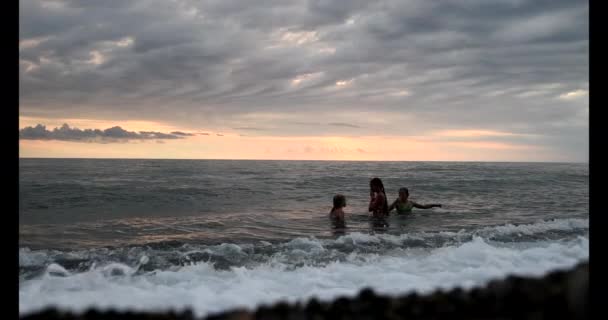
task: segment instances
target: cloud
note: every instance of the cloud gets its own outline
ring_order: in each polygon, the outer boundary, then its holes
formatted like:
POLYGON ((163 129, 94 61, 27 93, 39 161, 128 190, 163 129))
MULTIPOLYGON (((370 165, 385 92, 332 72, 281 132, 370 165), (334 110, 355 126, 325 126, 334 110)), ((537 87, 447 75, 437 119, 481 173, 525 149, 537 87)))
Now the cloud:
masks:
POLYGON ((236 130, 240 130, 257 131, 262 131, 267 130, 263 128, 251 127, 234 127, 236 128, 232 128, 236 130))
MULTIPOLYGON (((587 89, 589 69, 588 1, 568 1, 498 0, 491 3, 476 0, 436 1, 322 1, 318 0, 264 1, 264 5, 247 1, 166 1, 162 0, 98 1, 57 0, 52 2, 31 0, 19 3, 19 91, 21 116, 33 117, 73 118, 75 114, 83 118, 118 121, 133 120, 161 121, 178 128, 203 128, 212 132, 223 132, 231 128, 268 128, 268 134, 287 136, 309 134, 311 129, 289 123, 295 118, 302 123, 325 123, 328 118, 337 123, 359 123, 362 133, 407 135, 441 128, 457 130, 482 127, 508 132, 523 131, 557 138, 548 143, 567 152, 559 138, 569 139, 564 134, 553 130, 555 123, 577 124, 576 133, 586 132, 586 118, 578 112, 586 106, 581 93, 568 94, 587 89), (251 114, 276 115, 265 118, 244 119, 251 114), (375 114, 365 118, 352 118, 363 111, 375 114), (380 119, 387 121, 380 126, 366 125, 380 119)), ((318 134, 333 134, 339 126, 313 125, 318 134)))
POLYGON ((62 6, 50 8, 40 1, 25 1, 20 9, 20 58, 21 62, 20 91, 24 114, 39 114, 45 109, 51 109, 57 114, 70 114, 76 108, 82 113, 96 113, 100 110, 85 106, 103 103, 116 117, 143 116, 185 123, 210 121, 254 110, 271 111, 281 106, 288 112, 307 107, 312 112, 331 106, 370 107, 385 110, 396 107, 393 103, 372 98, 383 88, 408 88, 387 92, 386 96, 415 98, 418 105, 433 99, 433 92, 443 92, 444 101, 452 102, 444 111, 456 113, 464 108, 453 104, 465 100, 459 93, 499 90, 558 81, 568 85, 585 79, 588 72, 587 4, 583 2, 555 1, 539 4, 533 1, 500 1, 494 6, 479 4, 472 9, 464 1, 428 4, 423 1, 385 1, 382 5, 356 1, 346 4, 321 1, 267 2, 264 8, 243 2, 189 1, 170 2, 151 0, 147 2, 135 1, 122 4, 95 4, 84 1, 56 1, 62 6), (265 48, 282 42, 294 42, 294 46, 270 50, 265 48), (319 55, 319 48, 334 47, 335 54, 319 55), (174 106, 171 110, 163 107, 163 102, 169 102, 174 106), (173 112, 174 107, 184 111, 181 116, 173 112), (566 18, 575 24, 558 24, 566 18), (137 112, 145 109, 154 109, 145 115, 137 112))
POLYGON ((321 124, 317 122, 313 122, 297 121, 289 121, 289 124, 292 125, 309 126, 317 126, 321 124))
POLYGON ((347 123, 331 122, 333 123, 328 123, 328 125, 333 126, 343 127, 356 128, 361 128, 360 126, 347 123))
POLYGON ((94 129, 87 129, 83 130, 76 128, 70 128, 68 124, 63 124, 60 128, 56 128, 48 131, 44 125, 39 124, 34 127, 29 126, 20 130, 20 139, 27 140, 55 140, 79 142, 95 142, 99 143, 122 142, 133 140, 155 140, 160 141, 160 139, 179 139, 192 134, 183 133, 177 134, 173 133, 169 134, 151 131, 140 131, 139 133, 122 129, 119 125, 104 130, 94 129))
POLYGON ((482 130, 466 129, 464 130, 441 130, 434 133, 434 135, 441 137, 468 137, 472 138, 485 137, 516 136, 521 135, 516 133, 506 132, 502 132, 490 130, 482 130))
POLYGON ((175 131, 171 132, 172 135, 181 136, 194 136, 194 134, 190 133, 186 133, 179 131, 175 131))
POLYGON ((580 90, 577 90, 569 92, 559 95, 559 97, 557 98, 564 100, 570 100, 575 99, 586 96, 588 95, 588 91, 579 89, 580 90))

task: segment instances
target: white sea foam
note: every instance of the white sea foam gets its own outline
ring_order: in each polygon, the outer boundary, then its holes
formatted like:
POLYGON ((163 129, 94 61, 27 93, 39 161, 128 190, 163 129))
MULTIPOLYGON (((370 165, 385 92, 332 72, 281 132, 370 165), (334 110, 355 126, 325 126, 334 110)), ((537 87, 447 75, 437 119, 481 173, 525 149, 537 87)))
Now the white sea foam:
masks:
POLYGON ((471 236, 479 236, 483 238, 488 238, 497 236, 530 235, 541 234, 545 232, 584 230, 589 228, 589 220, 580 218, 570 218, 566 219, 558 219, 546 221, 539 221, 535 223, 518 225, 510 224, 486 227, 470 231, 461 230, 456 232, 451 231, 433 232, 417 232, 398 235, 384 234, 368 234, 356 232, 339 237, 335 242, 339 244, 361 245, 362 244, 379 243, 383 241, 397 245, 402 244, 404 240, 424 240, 430 237, 440 237, 453 240, 458 240, 467 239, 471 236))
MULTIPOLYGON (((370 287, 381 293, 392 294, 401 294, 413 291, 425 293, 438 288, 449 289, 458 286, 468 288, 511 274, 539 276, 551 270, 570 267, 583 260, 588 259, 588 237, 581 236, 567 241, 540 241, 519 243, 515 246, 502 245, 474 235, 471 241, 455 245, 431 249, 411 249, 398 247, 383 255, 353 252, 343 261, 329 262, 321 266, 306 265, 296 268, 289 268, 281 262, 273 260, 253 267, 233 267, 228 270, 217 270, 209 263, 200 263, 167 270, 159 270, 143 274, 134 274, 135 268, 115 263, 93 268, 86 272, 70 273, 55 263, 39 278, 21 281, 19 291, 19 311, 23 315, 51 305, 78 312, 83 311, 89 307, 154 311, 192 307, 198 317, 238 307, 254 308, 261 304, 270 304, 281 300, 292 301, 304 301, 313 296, 325 300, 341 296, 354 296, 361 288, 370 287)), ((319 239, 295 239, 288 245, 301 252, 326 250, 319 239)), ((379 236, 350 235, 338 241, 355 242, 376 242, 379 236)), ((235 252, 240 250, 231 246, 226 246, 235 252)))
POLYGON ((48 258, 48 254, 43 251, 32 251, 28 248, 19 248, 19 265, 24 267, 31 266, 35 266, 44 264, 48 258))

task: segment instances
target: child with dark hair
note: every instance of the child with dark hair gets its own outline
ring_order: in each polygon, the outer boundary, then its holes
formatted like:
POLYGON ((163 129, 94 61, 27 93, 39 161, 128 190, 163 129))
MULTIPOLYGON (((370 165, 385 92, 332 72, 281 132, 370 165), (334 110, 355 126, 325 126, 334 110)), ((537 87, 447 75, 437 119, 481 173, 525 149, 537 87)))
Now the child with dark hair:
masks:
POLYGON ((344 227, 345 220, 344 213, 342 208, 346 206, 346 201, 345 196, 341 194, 338 194, 333 197, 333 207, 331 210, 329 215, 331 220, 338 226, 340 226, 344 227))
POLYGON ((372 214, 374 218, 382 218, 388 215, 389 212, 388 207, 387 199, 383 184, 379 178, 376 177, 370 180, 370 201, 368 209, 372 214))
POLYGON ((410 213, 413 208, 427 209, 435 207, 442 207, 442 204, 419 204, 413 201, 408 200, 409 196, 409 190, 406 188, 399 188, 399 196, 388 208, 389 212, 396 208, 398 214, 403 214, 410 213))

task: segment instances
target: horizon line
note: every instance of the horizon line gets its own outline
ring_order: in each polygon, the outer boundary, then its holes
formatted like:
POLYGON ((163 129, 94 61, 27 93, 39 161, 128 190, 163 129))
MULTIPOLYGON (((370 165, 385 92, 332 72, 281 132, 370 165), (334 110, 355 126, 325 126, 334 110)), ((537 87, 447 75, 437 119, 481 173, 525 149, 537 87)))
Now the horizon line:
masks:
POLYGON ((474 163, 474 162, 497 163, 542 163, 565 164, 589 164, 589 161, 576 162, 574 161, 518 161, 510 160, 498 161, 476 160, 360 160, 338 159, 334 160, 328 159, 251 159, 207 158, 126 158, 104 157, 100 158, 92 157, 18 157, 19 160, 24 159, 49 159, 64 160, 68 159, 75 160, 185 160, 190 161, 194 160, 229 161, 310 161, 333 162, 469 162, 474 163))

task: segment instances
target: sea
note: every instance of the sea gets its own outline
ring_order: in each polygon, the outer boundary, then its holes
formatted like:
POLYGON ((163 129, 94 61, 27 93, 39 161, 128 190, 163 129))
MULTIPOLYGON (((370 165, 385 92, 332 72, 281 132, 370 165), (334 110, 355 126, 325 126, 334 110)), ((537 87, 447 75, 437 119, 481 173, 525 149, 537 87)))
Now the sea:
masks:
POLYGON ((315 161, 84 159, 45 159, 23 158, 19 160, 19 314, 26 315, 51 307, 78 313, 88 310, 175 311, 192 310, 196 316, 207 316, 238 308, 249 310, 278 302, 305 303, 313 297, 321 301, 356 296, 363 287, 385 295, 423 294, 457 287, 468 289, 511 275, 539 277, 553 270, 567 269, 589 258, 589 167, 587 163, 315 161), (416 209, 405 215, 392 214, 381 223, 370 219, 368 210, 370 178, 382 179, 389 202, 398 198, 398 188, 408 187, 411 200, 422 204, 441 203, 442 208, 416 209), (334 194, 344 194, 347 203, 345 227, 334 225, 328 217, 334 194))

